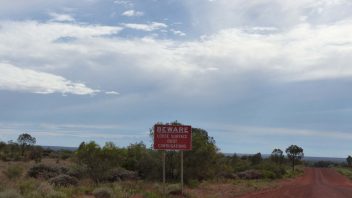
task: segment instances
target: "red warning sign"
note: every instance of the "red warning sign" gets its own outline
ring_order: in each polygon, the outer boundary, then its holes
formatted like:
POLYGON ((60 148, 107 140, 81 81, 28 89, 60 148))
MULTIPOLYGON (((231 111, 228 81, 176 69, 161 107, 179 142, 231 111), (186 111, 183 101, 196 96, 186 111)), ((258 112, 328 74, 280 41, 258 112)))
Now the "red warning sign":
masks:
POLYGON ((191 150, 192 148, 192 128, 191 126, 179 125, 158 125, 158 124, 154 126, 154 149, 159 150, 191 150))

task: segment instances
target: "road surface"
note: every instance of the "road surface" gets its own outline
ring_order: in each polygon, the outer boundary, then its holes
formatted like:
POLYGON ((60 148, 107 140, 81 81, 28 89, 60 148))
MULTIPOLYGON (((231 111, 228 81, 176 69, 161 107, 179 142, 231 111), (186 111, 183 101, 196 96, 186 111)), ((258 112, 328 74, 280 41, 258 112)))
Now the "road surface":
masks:
POLYGON ((307 168, 303 176, 296 179, 291 182, 289 182, 276 189, 247 195, 246 195, 241 198, 352 198, 352 182, 348 179, 338 173, 333 169, 323 168, 307 168))

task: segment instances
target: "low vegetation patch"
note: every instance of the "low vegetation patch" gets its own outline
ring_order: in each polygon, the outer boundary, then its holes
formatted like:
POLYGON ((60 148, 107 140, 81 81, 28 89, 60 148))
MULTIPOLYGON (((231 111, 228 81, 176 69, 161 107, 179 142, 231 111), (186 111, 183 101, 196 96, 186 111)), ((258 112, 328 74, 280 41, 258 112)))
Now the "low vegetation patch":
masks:
POLYGON ((10 179, 16 179, 22 176, 23 171, 23 167, 22 167, 19 165, 12 165, 14 166, 10 166, 5 170, 2 172, 10 179))
POLYGON ((68 175, 62 174, 60 175, 59 175, 55 177, 50 179, 49 182, 51 184, 55 186, 61 186, 65 187, 72 186, 77 186, 79 181, 75 178, 68 175))
POLYGON ((352 168, 350 167, 335 167, 335 171, 336 170, 341 174, 346 176, 350 179, 352 180, 352 168))
POLYGON ((15 190, 14 189, 10 189, 2 192, 0 192, 0 197, 3 198, 22 198, 21 194, 15 190))
POLYGON ((36 164, 28 170, 28 176, 32 177, 37 178, 49 179, 57 176, 61 174, 64 174, 68 172, 68 169, 64 167, 53 166, 44 164, 36 164))
POLYGON ((102 188, 98 188, 94 189, 93 194, 95 198, 113 198, 114 196, 113 190, 111 188, 105 187, 100 187, 102 188))

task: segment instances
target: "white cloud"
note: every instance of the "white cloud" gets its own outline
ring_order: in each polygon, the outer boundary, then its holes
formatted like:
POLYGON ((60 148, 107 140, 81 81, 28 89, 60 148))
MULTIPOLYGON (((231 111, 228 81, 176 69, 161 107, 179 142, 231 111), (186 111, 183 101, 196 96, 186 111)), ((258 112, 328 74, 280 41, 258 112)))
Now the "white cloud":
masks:
POLYGON ((51 21, 62 22, 74 22, 75 20, 71 15, 67 14, 60 14, 53 12, 52 12, 48 14, 52 17, 51 21))
POLYGON ((142 16, 145 14, 143 12, 139 11, 132 10, 128 10, 122 13, 123 16, 132 17, 137 17, 142 16))
POLYGON ((144 24, 130 23, 124 24, 123 23, 124 27, 132 29, 140 30, 145 31, 152 31, 160 29, 167 28, 168 26, 166 24, 157 22, 153 22, 148 24, 144 24))
POLYGON ((122 5, 126 7, 133 7, 134 5, 131 1, 125 0, 114 0, 113 3, 120 5, 122 5))
POLYGON ((183 32, 178 30, 170 29, 170 31, 176 35, 181 36, 186 36, 186 33, 183 32))
POLYGON ((41 40, 46 41, 52 41, 61 37, 75 37, 80 38, 101 36, 115 34, 116 34, 123 29, 117 26, 86 25, 81 24, 67 23, 58 23, 54 22, 40 23, 36 21, 0 21, 1 28, 0 33, 0 38, 3 42, 9 40, 13 42, 19 41, 22 42, 26 39, 29 39, 29 41, 33 41, 35 39, 39 41, 41 40), (19 35, 22 38, 18 38, 19 35))
POLYGON ((106 91, 105 94, 108 95, 118 95, 121 94, 115 91, 106 91))
POLYGON ((42 72, 38 72, 33 70, 19 68, 9 64, 4 63, 0 63, 0 74, 1 72, 0 81, 0 90, 5 90, 27 92, 42 94, 60 93, 65 94, 69 94, 84 95, 93 94, 100 91, 89 88, 85 84, 81 83, 75 83, 68 80, 60 76, 52 74, 42 72))
MULTIPOLYGON (((352 50, 352 21, 347 20, 333 24, 317 26, 303 23, 286 30, 277 29, 272 27, 258 26, 242 28, 231 28, 222 30, 215 34, 190 41, 177 41, 153 38, 142 38, 100 37, 104 35, 110 35, 120 31, 120 27, 93 25, 57 23, 40 23, 32 21, 12 22, 2 22, 0 32, 0 56, 2 60, 12 63, 18 67, 30 68, 36 71, 59 73, 63 76, 73 76, 86 82, 91 82, 110 85, 123 84, 127 86, 136 86, 140 84, 151 87, 157 87, 158 91, 171 93, 183 90, 186 85, 189 93, 196 94, 209 93, 208 90, 224 90, 233 81, 245 75, 258 74, 271 77, 267 80, 290 81, 299 81, 347 77, 352 76, 352 68, 347 65, 352 59, 349 55, 352 50), (70 42, 54 42, 63 37, 73 37, 77 39, 70 42)), ((125 27, 150 31, 160 28, 166 28, 167 25, 159 23, 149 24, 124 24, 125 27)))

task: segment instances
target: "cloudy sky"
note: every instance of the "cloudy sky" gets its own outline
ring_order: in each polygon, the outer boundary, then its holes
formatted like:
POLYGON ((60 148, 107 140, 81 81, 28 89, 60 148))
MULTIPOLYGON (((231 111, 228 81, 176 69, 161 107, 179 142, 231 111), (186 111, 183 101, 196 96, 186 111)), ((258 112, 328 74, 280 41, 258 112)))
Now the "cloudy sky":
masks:
POLYGON ((149 130, 156 121, 169 122, 174 120, 207 130, 215 139, 221 151, 231 153, 269 153, 275 148, 284 149, 294 143, 304 148, 305 154, 311 156, 331 156, 344 157, 352 153, 352 64, 352 2, 348 0, 146 0, 33 0, 29 1, 15 0, 0 0, 0 141, 15 140, 20 133, 27 132, 35 136, 39 145, 77 146, 82 141, 95 140, 100 143, 112 141, 120 146, 142 141, 150 145, 149 130))

